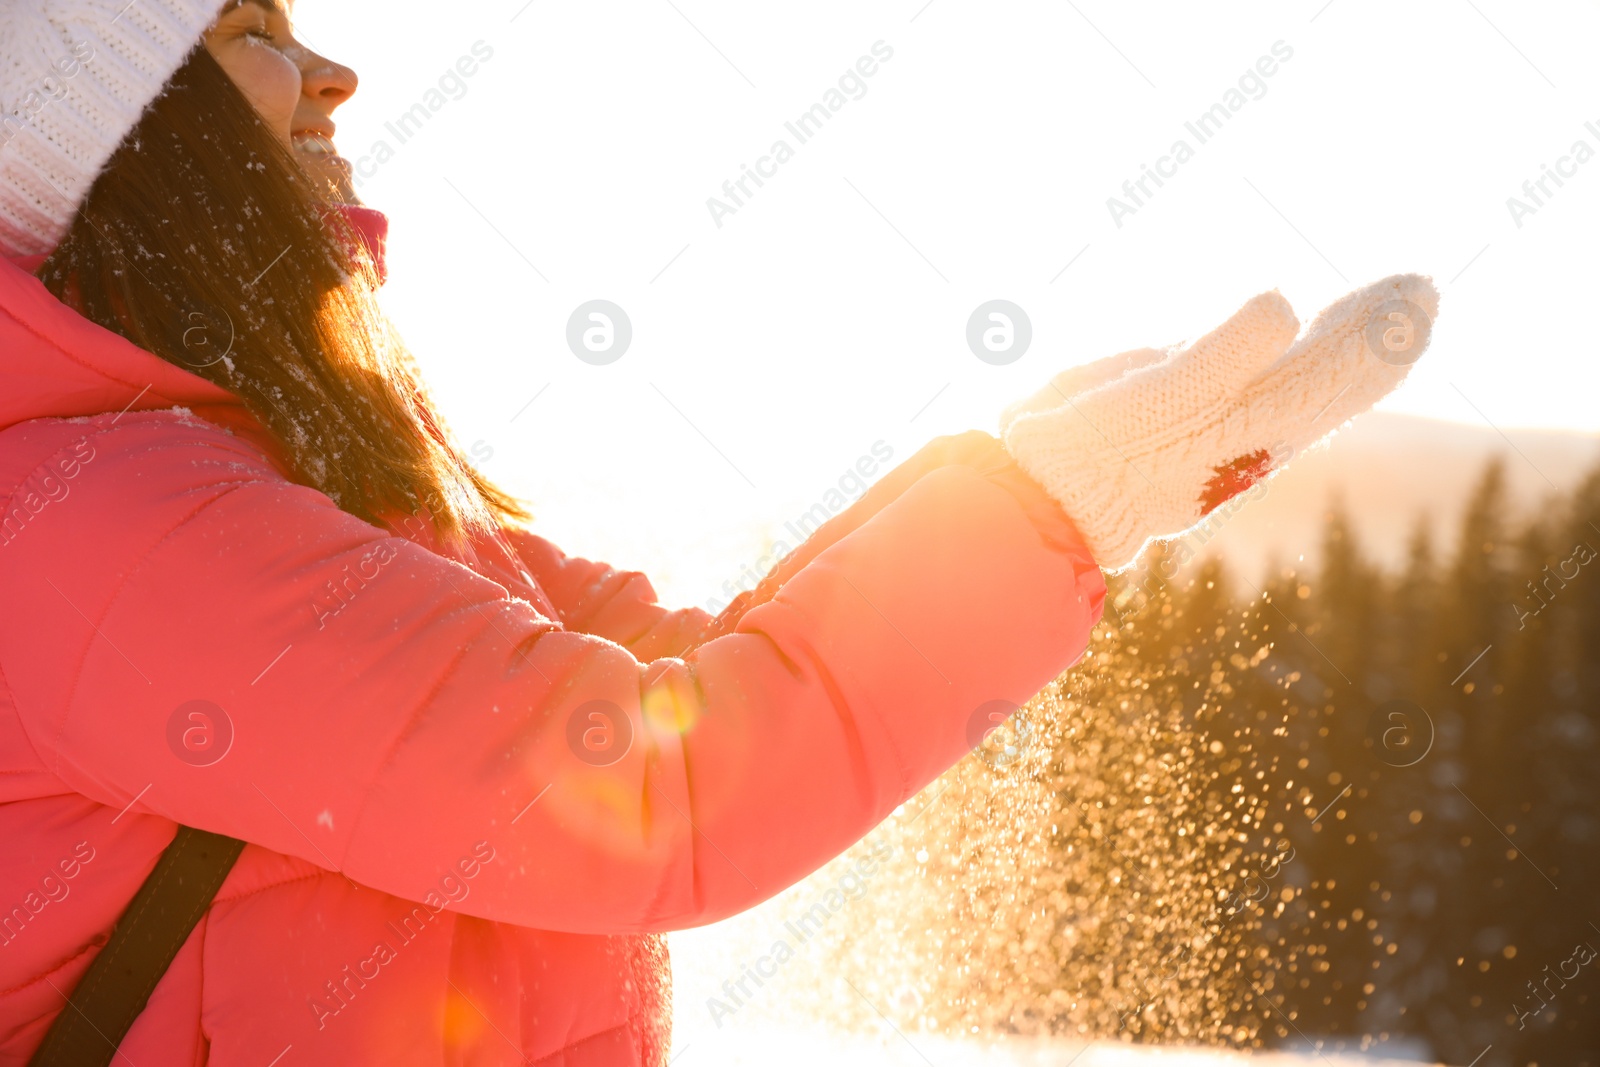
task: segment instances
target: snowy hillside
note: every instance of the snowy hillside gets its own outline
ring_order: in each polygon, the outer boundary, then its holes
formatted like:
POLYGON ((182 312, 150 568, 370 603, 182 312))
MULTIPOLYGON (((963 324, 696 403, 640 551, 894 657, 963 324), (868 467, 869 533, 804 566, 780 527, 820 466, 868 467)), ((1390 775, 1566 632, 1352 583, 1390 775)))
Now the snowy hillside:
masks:
POLYGON ((1331 498, 1342 498, 1363 551, 1388 566, 1398 566, 1404 559, 1409 538, 1418 517, 1428 520, 1438 548, 1448 551, 1455 539, 1459 515, 1489 458, 1503 456, 1508 500, 1518 517, 1532 512, 1548 495, 1569 490, 1600 461, 1600 435, 1554 430, 1507 429, 1504 434, 1486 425, 1475 426, 1380 412, 1359 419, 1333 439, 1331 446, 1308 453, 1270 483, 1266 492, 1243 508, 1220 529, 1210 546, 1254 578, 1271 557, 1290 564, 1303 554, 1307 565, 1314 565, 1319 554, 1324 514, 1331 498))

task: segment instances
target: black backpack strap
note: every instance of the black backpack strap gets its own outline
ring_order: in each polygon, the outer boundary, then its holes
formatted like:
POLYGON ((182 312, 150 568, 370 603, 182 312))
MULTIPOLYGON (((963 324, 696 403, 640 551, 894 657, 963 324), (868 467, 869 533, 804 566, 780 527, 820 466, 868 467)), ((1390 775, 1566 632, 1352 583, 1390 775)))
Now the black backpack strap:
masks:
POLYGON ((92 962, 30 1061, 30 1067, 107 1067, 157 984, 208 907, 245 845, 241 840, 181 826, 115 926, 109 940, 92 962))

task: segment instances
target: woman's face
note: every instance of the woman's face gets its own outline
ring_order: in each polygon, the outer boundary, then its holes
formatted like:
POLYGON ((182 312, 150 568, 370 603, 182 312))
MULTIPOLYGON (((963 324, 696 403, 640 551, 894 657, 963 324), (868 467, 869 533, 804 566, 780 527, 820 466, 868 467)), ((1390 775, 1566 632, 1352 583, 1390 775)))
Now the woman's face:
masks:
POLYGON ((350 166, 335 150, 333 111, 353 95, 358 81, 353 70, 319 55, 295 37, 292 25, 292 0, 232 0, 204 36, 203 45, 260 114, 267 126, 291 148, 308 172, 327 179, 345 200, 354 201, 350 166))

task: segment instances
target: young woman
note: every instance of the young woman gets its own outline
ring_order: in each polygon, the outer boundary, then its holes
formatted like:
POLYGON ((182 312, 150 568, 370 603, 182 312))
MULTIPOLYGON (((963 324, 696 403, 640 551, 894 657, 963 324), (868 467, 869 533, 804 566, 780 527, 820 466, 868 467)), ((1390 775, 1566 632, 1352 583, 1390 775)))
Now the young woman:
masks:
POLYGON ((1303 336, 1284 299, 1269 292, 1190 348, 1133 352, 1067 374, 1006 414, 1003 441, 979 432, 936 441, 884 478, 719 617, 660 607, 645 576, 566 555, 522 527, 523 511, 463 461, 375 302, 383 225, 376 213, 332 206, 349 192, 331 117, 357 79, 296 41, 284 0, 34 0, 7 7, 0 42, 0 641, 0 1064, 23 1064, 39 1045, 181 825, 249 843, 122 1039, 119 1058, 135 1064, 664 1064, 668 1051, 668 966, 660 932, 716 921, 777 893, 836 855, 970 750, 994 700, 1023 703, 1080 656, 1105 596, 1101 572, 1128 565, 1149 537, 1179 532, 1395 387, 1419 352, 1436 299, 1426 279, 1396 277, 1345 298, 1303 336), (1374 355, 1371 327, 1407 331, 1409 356, 1374 355))

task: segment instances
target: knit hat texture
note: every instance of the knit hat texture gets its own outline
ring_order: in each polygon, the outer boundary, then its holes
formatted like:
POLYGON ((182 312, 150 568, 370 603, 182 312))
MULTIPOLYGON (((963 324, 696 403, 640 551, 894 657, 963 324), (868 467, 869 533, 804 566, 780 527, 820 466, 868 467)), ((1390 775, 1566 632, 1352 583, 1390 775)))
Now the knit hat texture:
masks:
POLYGON ((215 18, 225 0, 0 0, 0 256, 49 254, 59 242, 105 164, 215 18))

